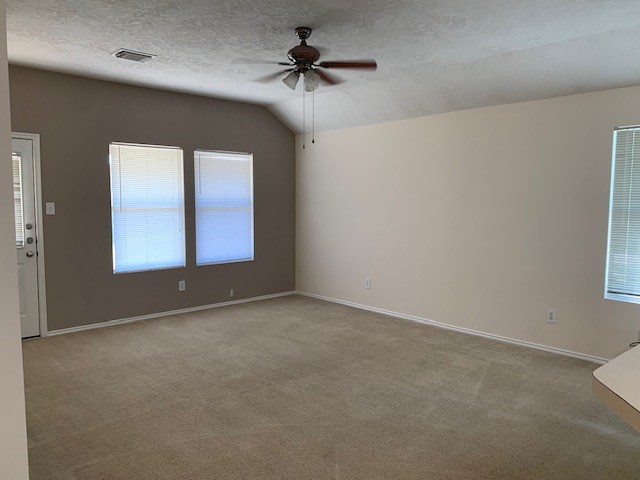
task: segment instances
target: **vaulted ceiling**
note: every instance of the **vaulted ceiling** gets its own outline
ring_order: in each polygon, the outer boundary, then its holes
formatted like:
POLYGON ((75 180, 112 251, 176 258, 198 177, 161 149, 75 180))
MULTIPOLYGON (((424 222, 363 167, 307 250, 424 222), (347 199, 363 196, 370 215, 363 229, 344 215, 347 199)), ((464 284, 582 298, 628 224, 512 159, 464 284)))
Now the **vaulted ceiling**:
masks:
POLYGON ((252 80, 283 67, 251 62, 247 59, 285 61, 287 50, 298 43, 293 28, 307 25, 314 29, 308 44, 324 47, 322 60, 375 58, 380 66, 375 73, 342 71, 338 74, 347 82, 335 87, 322 86, 315 93, 317 131, 396 120, 443 112, 640 84, 640 0, 482 0, 296 0, 7 0, 8 51, 10 63, 110 80, 267 105, 293 131, 300 131, 302 113, 301 88, 293 92, 280 81, 265 85, 252 80), (146 64, 117 59, 110 54, 121 47, 157 54, 156 58, 146 64))

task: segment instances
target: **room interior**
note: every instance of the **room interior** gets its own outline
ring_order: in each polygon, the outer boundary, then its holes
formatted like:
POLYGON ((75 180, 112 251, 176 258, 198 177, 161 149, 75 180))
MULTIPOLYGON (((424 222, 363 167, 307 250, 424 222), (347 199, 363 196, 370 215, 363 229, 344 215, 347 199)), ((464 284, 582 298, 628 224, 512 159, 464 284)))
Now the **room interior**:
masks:
POLYGON ((15 153, 12 137, 33 140, 36 243, 22 245, 38 269, 36 335, 21 333, 24 281, 16 273, 15 189, 7 163, 2 175, 0 322, 0 472, 9 479, 239 478, 638 479, 640 443, 638 352, 629 346, 640 339, 637 301, 607 297, 616 132, 640 124, 640 64, 635 46, 640 30, 640 8, 632 2, 568 1, 505 6, 499 2, 310 2, 139 2, 11 0, 3 3, 0 87, 0 140, 5 152, 15 153), (170 267, 117 271, 113 145, 172 147, 181 151, 183 262, 170 267), (201 169, 198 152, 250 155, 251 258, 200 263, 201 169), (288 51, 302 42, 318 48, 313 66, 288 51), (113 55, 122 48, 151 55, 139 62, 113 55), (343 59, 365 68, 338 70, 343 59), (311 27, 302 38, 295 27, 311 27))

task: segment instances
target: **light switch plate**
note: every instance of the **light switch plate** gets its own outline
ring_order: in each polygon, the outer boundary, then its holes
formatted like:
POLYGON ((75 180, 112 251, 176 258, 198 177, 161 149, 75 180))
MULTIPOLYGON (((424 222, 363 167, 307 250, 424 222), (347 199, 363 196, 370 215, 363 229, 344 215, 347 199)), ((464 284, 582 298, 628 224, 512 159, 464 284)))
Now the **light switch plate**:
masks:
POLYGON ((55 203, 53 202, 46 202, 46 215, 55 215, 56 211, 55 210, 55 203))

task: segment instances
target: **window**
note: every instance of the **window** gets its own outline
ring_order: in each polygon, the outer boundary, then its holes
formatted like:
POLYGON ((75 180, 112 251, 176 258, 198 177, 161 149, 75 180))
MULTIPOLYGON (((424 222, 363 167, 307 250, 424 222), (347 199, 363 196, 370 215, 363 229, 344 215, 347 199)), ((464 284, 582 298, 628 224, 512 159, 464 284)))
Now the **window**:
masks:
POLYGON ((199 150, 194 152, 195 170, 196 241, 196 257, 197 265, 224 263, 254 260, 253 226, 253 183, 252 179, 253 159, 252 154, 204 151, 199 150))
POLYGON ((20 155, 14 152, 12 155, 13 179, 14 205, 15 231, 16 231, 16 247, 24 247, 24 233, 23 210, 22 174, 22 164, 20 155))
POLYGON ((613 147, 613 166, 612 170, 608 244, 605 298, 640 303, 640 126, 634 127, 620 127, 614 132, 613 147))
POLYGON ((184 221, 183 155, 181 148, 171 147, 111 143, 110 151, 113 267, 114 273, 122 273, 181 267, 186 265, 184 221))

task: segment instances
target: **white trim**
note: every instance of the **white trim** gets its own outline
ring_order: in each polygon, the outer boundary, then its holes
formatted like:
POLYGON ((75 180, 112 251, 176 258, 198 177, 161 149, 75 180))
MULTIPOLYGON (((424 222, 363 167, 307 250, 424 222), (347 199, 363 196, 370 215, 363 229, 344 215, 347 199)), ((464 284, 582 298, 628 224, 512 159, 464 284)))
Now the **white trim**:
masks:
POLYGON ((599 364, 606 364, 610 359, 603 358, 550 346, 541 345, 535 343, 494 334, 487 333, 475 330, 443 323, 416 316, 401 313, 338 299, 296 290, 296 294, 348 306, 367 311, 388 315, 394 317, 458 332, 495 340, 502 342, 526 347, 551 353, 558 354, 599 364))
POLYGON ((534 343, 447 324, 419 317, 333 298, 301 291, 288 291, 279 293, 231 301, 188 308, 114 320, 93 324, 50 331, 47 335, 52 336, 129 323, 162 317, 251 302, 287 296, 295 294, 318 299, 363 310, 386 315, 449 330, 481 337, 496 340, 502 342, 575 358, 599 364, 606 364, 610 359, 603 358, 559 348, 534 343))
MULTIPOLYGON (((636 295, 616 294, 616 293, 605 292, 604 298, 607 300, 623 301, 624 302, 638 304, 640 303, 640 296, 636 295)), ((608 270, 607 268, 606 278, 608 279, 608 270)), ((607 263, 608 261, 608 254, 607 256, 607 263)), ((604 280, 607 281, 609 280, 604 280)))
POLYGON ((230 264, 237 263, 245 263, 254 262, 256 258, 252 257, 251 258, 234 260, 227 260, 218 262, 200 263, 196 263, 196 266, 199 267, 230 264))
POLYGON ((613 196, 615 180, 616 147, 617 143, 617 129, 614 129, 613 135, 611 155, 610 180, 609 202, 608 217, 607 243, 604 288, 604 298, 614 300, 627 301, 621 298, 609 297, 607 293, 609 281, 609 265, 611 237, 611 228, 613 208, 613 196))
POLYGON ((34 179, 35 210, 36 216, 37 265, 38 291, 39 326, 40 326, 40 336, 44 337, 48 335, 48 330, 46 300, 45 266, 44 243, 44 227, 42 203, 42 182, 41 165, 40 142, 40 135, 31 133, 19 132, 11 132, 11 139, 31 140, 33 149, 34 179))
POLYGON ((176 146, 159 145, 151 144, 128 143, 126 142, 110 142, 110 145, 124 146, 139 147, 144 147, 161 148, 166 149, 183 150, 182 147, 176 146))
POLYGON ((162 317, 199 311, 209 309, 269 299, 292 295, 296 293, 295 291, 287 291, 278 293, 230 301, 187 308, 150 314, 145 315, 114 320, 68 328, 50 331, 48 333, 49 336, 59 335, 78 332, 93 329, 100 328, 146 320, 162 317))

